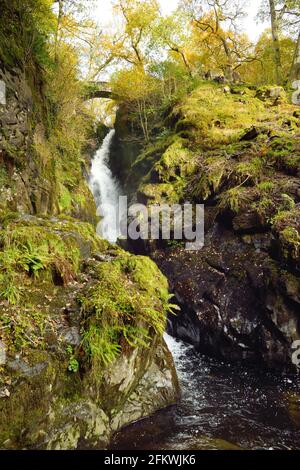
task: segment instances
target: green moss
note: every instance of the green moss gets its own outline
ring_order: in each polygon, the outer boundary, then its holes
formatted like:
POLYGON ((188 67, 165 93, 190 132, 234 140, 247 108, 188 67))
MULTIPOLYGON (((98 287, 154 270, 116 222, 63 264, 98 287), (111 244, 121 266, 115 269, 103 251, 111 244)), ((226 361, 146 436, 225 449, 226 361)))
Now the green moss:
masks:
POLYGON ((295 253, 295 256, 298 256, 300 244, 300 234, 298 230, 296 228, 292 227, 286 227, 280 234, 284 242, 288 244, 293 246, 293 249, 295 253))
POLYGON ((59 200, 59 208, 61 212, 65 212, 66 213, 70 212, 70 211, 72 207, 72 197, 68 189, 62 185, 61 184, 61 188, 59 200))
POLYGON ((237 173, 241 176, 242 180, 252 181, 254 184, 258 184, 258 183, 262 177, 265 164, 265 160, 262 158, 256 157, 246 162, 242 162, 237 165, 235 169, 237 173))
POLYGON ((202 200, 207 200, 211 196, 217 194, 222 182, 225 177, 228 170, 228 166, 226 163, 226 159, 221 155, 206 158, 198 163, 198 167, 195 173, 190 182, 191 191, 193 196, 201 199, 202 200))
POLYGON ((261 182, 257 185, 258 190, 263 193, 269 193, 273 191, 275 187, 275 186, 274 182, 266 180, 261 182))
POLYGON ((147 258, 124 255, 109 263, 100 263, 96 268, 96 282, 88 288, 85 294, 80 296, 80 300, 84 317, 84 336, 83 345, 95 371, 103 370, 109 363, 113 362, 124 348, 149 347, 153 333, 162 335, 165 328, 167 311, 173 309, 169 304, 168 283, 152 261, 147 258))
POLYGON ((281 246, 282 253, 285 258, 293 260, 297 263, 299 257, 300 247, 300 231, 299 233, 300 220, 299 205, 291 209, 292 210, 280 211, 273 219, 273 229, 277 236, 280 242, 281 246))
POLYGON ((183 101, 180 105, 175 108, 174 113, 182 115, 184 120, 189 122, 194 131, 196 141, 203 146, 226 144, 238 139, 240 133, 240 129, 249 127, 255 123, 258 119, 264 115, 264 106, 259 100, 254 97, 254 92, 248 91, 242 101, 235 95, 223 93, 223 88, 216 84, 203 83, 183 101))
POLYGON ((237 213, 244 207, 250 204, 252 200, 252 195, 248 188, 240 187, 235 187, 223 193, 219 198, 219 207, 222 209, 229 209, 236 213, 237 213))
POLYGON ((280 136, 275 137, 272 141, 270 147, 268 151, 268 160, 273 163, 275 167, 280 170, 296 176, 299 171, 300 167, 300 156, 299 147, 297 144, 297 138, 290 132, 284 132, 280 131, 280 136))
POLYGON ((161 157, 170 145, 178 138, 175 134, 170 134, 159 138, 153 142, 147 145, 146 147, 136 159, 133 164, 131 172, 136 175, 141 178, 141 175, 147 175, 149 171, 153 166, 161 157))
POLYGON ((0 188, 2 188, 8 184, 9 180, 7 172, 5 168, 4 167, 0 167, 0 188))
POLYGON ((157 203, 157 204, 166 203, 174 204, 179 202, 182 199, 183 195, 184 184, 182 180, 180 180, 175 183, 146 184, 142 185, 139 190, 146 198, 150 204, 157 203))
POLYGON ((43 330, 52 323, 48 309, 44 304, 46 291, 51 299, 55 294, 55 284, 66 286, 75 279, 80 270, 80 261, 84 256, 88 256, 94 251, 105 251, 109 246, 108 242, 103 241, 97 237, 92 226, 74 220, 70 218, 56 218, 56 219, 28 217, 17 217, 16 215, 2 212, 1 219, 4 223, 5 227, 0 236, 0 333, 10 348, 18 350, 23 349, 29 345, 39 347, 43 344, 43 330))
POLYGON ((177 180, 182 177, 185 177, 189 175, 194 171, 195 165, 195 157, 193 153, 184 146, 184 142, 182 139, 178 139, 168 147, 157 164, 156 164, 154 168, 158 173, 161 181, 166 182, 170 181, 172 179, 177 180))

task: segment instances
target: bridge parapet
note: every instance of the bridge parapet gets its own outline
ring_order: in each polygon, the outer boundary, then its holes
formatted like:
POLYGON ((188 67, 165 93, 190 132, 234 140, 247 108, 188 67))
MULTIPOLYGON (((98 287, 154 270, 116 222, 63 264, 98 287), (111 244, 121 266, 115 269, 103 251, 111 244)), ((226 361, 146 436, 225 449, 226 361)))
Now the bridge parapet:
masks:
POLYGON ((114 93, 113 93, 109 82, 102 81, 98 81, 96 82, 88 82, 86 86, 86 93, 85 91, 86 100, 89 100, 97 98, 108 99, 117 100, 121 98, 114 93))

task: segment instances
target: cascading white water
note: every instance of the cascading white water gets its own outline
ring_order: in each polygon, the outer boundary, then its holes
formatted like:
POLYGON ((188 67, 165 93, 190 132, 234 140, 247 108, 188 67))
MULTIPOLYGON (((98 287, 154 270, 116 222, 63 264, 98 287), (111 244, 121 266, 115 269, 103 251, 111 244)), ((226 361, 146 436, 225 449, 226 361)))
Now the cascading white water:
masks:
POLYGON ((117 222, 118 216, 119 197, 121 194, 121 188, 117 181, 113 176, 109 166, 109 156, 112 142, 116 131, 113 128, 104 139, 101 147, 96 153, 92 161, 89 185, 94 197, 97 207, 97 213, 101 218, 97 231, 101 237, 113 243, 116 242, 120 234, 120 229, 117 222))

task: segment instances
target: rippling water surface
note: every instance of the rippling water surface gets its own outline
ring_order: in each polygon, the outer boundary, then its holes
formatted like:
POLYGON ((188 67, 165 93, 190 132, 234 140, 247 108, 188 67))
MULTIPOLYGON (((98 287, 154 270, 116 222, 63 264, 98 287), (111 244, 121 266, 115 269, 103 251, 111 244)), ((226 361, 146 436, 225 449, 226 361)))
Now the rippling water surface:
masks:
MULTIPOLYGON (((263 371, 243 368, 218 362, 195 352, 193 348, 166 335, 166 340, 173 355, 182 391, 182 398, 176 406, 160 412, 150 418, 129 426, 116 435, 111 449, 170 450, 225 449, 300 449, 300 377, 277 375, 263 371)), ((97 152, 92 163, 90 183, 101 218, 100 235, 114 243, 120 234, 116 219, 116 210, 121 192, 119 184, 114 178, 109 167, 109 157, 114 129, 105 138, 101 147, 97 152)))
POLYGON ((150 418, 129 426, 116 435, 111 449, 128 450, 164 450, 229 449, 300 449, 300 405, 295 397, 300 394, 300 377, 276 375, 263 371, 252 370, 218 362, 198 354, 189 346, 166 335, 166 340, 174 358, 182 390, 182 398, 176 406, 160 412, 150 418), (288 411, 291 400, 295 403, 297 412, 291 415, 288 411))

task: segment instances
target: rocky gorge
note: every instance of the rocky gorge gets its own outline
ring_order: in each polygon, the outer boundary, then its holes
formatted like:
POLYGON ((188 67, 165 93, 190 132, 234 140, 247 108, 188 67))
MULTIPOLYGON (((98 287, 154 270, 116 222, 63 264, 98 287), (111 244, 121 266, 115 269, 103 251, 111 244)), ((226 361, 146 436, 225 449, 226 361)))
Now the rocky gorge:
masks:
MULTIPOLYGON (((266 42, 266 77, 250 62, 235 64, 241 75, 233 69, 232 57, 223 57, 213 40, 218 72, 207 71, 210 53, 201 49, 209 42, 205 31, 198 31, 188 9, 165 19, 156 1, 124 1, 115 6, 123 34, 108 36, 93 23, 80 0, 54 2, 47 0, 0 0, 0 450, 186 450, 299 449, 300 401, 299 391, 300 297, 300 111, 290 84, 276 79, 269 66, 269 36, 261 38, 266 42), (129 202, 147 206, 204 205, 205 239, 203 248, 190 252, 172 228, 169 239, 160 234, 159 239, 122 239, 112 223, 120 195, 127 195, 129 202), (182 49, 167 37, 174 32, 179 39, 187 25, 193 27, 182 49), (111 70, 110 83, 96 80, 111 70)), ((297 44, 290 36, 285 43, 287 61, 297 44)), ((232 45, 233 31, 221 31, 222 43, 232 45)), ((244 46, 246 38, 237 36, 237 43, 244 46)), ((218 42, 219 29, 212 36, 218 42)))
MULTIPOLYGON (((171 356, 161 336, 165 328, 166 313, 169 308, 168 282, 152 262, 146 258, 133 256, 96 236, 96 207, 86 179, 90 157, 97 145, 92 132, 88 145, 84 144, 83 154, 86 159, 77 160, 73 149, 69 150, 69 161, 62 161, 69 149, 56 147, 67 143, 63 140, 53 143, 57 137, 47 131, 48 110, 41 107, 44 99, 42 84, 30 84, 21 71, 1 63, 0 77, 6 88, 6 103, 0 106, 1 139, 0 144, 1 174, 0 203, 0 284, 1 288, 0 319, 1 358, 0 373, 0 449, 47 449, 106 448, 113 432, 123 426, 176 402, 179 392, 176 374, 171 356)), ((65 132, 70 133, 70 123, 65 123, 65 132)), ((33 76, 38 77, 38 71, 34 70, 33 76)))
MULTIPOLYGON (((283 89, 274 87, 252 90, 242 86, 229 88, 221 85, 204 83, 187 100, 176 107, 165 120, 167 137, 159 138, 136 158, 127 177, 127 184, 130 189, 134 180, 140 177, 141 183, 134 193, 133 200, 148 204, 193 202, 205 204, 205 246, 201 251, 190 253, 185 250, 184 241, 136 242, 130 246, 134 252, 149 254, 169 280, 172 289, 182 312, 170 321, 170 332, 191 343, 200 351, 226 360, 259 364, 273 368, 296 368, 292 361, 293 343, 299 339, 299 140, 299 111, 297 106, 290 105, 283 89)), ((120 132, 120 140, 123 144, 126 162, 128 133, 123 125, 120 132)))

